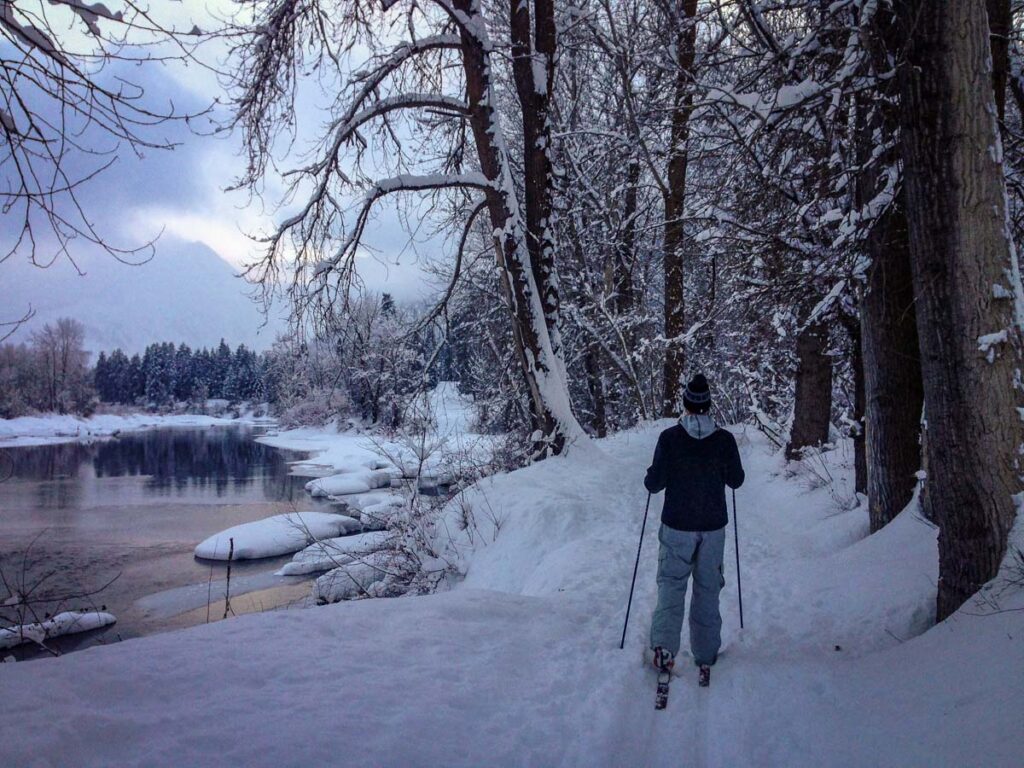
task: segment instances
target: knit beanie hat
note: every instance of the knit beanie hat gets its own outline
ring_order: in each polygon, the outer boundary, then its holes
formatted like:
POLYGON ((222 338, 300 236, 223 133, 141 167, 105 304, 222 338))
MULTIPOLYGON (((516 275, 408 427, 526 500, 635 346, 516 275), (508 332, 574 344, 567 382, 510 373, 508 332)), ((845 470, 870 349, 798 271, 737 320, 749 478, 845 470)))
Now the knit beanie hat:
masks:
POLYGON ((703 374, 697 373, 686 386, 683 398, 684 405, 689 412, 697 414, 703 414, 709 412, 711 405, 711 397, 709 384, 703 374))

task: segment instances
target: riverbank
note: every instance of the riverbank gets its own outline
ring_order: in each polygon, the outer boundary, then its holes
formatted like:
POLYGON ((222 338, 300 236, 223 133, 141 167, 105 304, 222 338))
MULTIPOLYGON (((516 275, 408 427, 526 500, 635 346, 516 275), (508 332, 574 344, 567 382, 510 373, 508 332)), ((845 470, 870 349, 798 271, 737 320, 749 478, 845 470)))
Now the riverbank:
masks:
POLYGON ((51 414, 21 417, 13 419, 0 419, 0 448, 36 446, 78 442, 86 443, 115 436, 120 433, 159 428, 186 427, 193 428, 248 423, 253 420, 244 417, 237 419, 195 414, 168 414, 130 413, 126 414, 98 414, 88 418, 71 415, 51 414))

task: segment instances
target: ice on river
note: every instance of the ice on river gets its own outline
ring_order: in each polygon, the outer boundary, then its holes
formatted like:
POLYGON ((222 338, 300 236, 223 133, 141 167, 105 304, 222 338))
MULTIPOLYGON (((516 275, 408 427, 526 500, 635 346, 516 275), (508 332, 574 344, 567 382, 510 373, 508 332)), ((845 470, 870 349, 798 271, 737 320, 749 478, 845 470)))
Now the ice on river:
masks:
POLYGON ((292 553, 302 549, 317 540, 331 538, 361 530, 360 521, 348 516, 322 512, 298 512, 278 515, 229 528, 206 539, 195 548, 195 555, 200 558, 216 560, 228 560, 231 549, 231 539, 234 539, 232 558, 236 560, 272 557, 292 553))

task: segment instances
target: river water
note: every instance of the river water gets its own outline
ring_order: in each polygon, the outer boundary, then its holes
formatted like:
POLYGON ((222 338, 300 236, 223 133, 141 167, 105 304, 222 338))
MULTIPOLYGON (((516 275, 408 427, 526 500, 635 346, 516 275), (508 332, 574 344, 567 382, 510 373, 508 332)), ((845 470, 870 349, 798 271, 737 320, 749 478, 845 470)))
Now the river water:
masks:
MULTIPOLYGON (((35 608, 38 613, 72 609, 104 608, 117 616, 117 623, 106 629, 65 638, 50 644, 61 651, 121 640, 222 618, 224 611, 226 564, 195 560, 193 550, 198 542, 225 528, 280 513, 330 507, 309 497, 302 488, 308 478, 290 476, 288 463, 306 456, 258 444, 259 427, 227 427, 158 429, 128 434, 87 445, 74 443, 20 448, 0 448, 0 573, 9 587, 0 582, 0 604, 15 587, 44 599, 35 608)), ((272 576, 288 557, 232 564, 231 613, 280 608, 302 602, 309 591, 308 580, 272 576)), ((45 652, 27 645, 14 650, 15 658, 33 658, 45 652)), ((0 614, 10 622, 11 608, 0 614)))

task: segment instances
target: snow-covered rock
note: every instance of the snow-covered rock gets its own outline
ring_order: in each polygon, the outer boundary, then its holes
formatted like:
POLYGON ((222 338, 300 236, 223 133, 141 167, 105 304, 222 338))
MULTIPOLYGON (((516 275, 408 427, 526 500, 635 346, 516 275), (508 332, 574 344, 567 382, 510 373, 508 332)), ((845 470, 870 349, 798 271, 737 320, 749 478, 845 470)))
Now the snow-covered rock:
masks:
POLYGON ((332 603, 356 597, 364 593, 370 586, 384 578, 387 573, 387 564, 391 554, 376 552, 333 569, 316 579, 313 590, 313 598, 318 602, 332 603))
POLYGON ((360 530, 361 525, 357 519, 344 515, 312 511, 308 512, 287 513, 232 527, 208 538, 196 547, 195 556, 206 559, 227 560, 231 549, 230 539, 234 539, 233 556, 235 560, 271 557, 295 552, 304 548, 317 540, 331 538, 360 530))
POLYGON ((59 613, 49 619, 42 622, 20 625, 0 630, 0 649, 7 649, 28 642, 42 642, 59 636, 89 631, 111 625, 116 622, 115 616, 106 612, 92 611, 88 612, 68 611, 59 613))
POLYGON ((377 490, 378 491, 354 495, 349 497, 344 500, 346 504, 355 510, 363 510, 380 505, 387 506, 400 506, 405 503, 404 496, 398 492, 377 490))
POLYGON ((275 573, 281 576, 293 576, 326 571, 347 564, 380 548, 390 536, 385 532, 368 532, 360 534, 345 536, 322 540, 312 544, 294 555, 292 560, 275 573))

